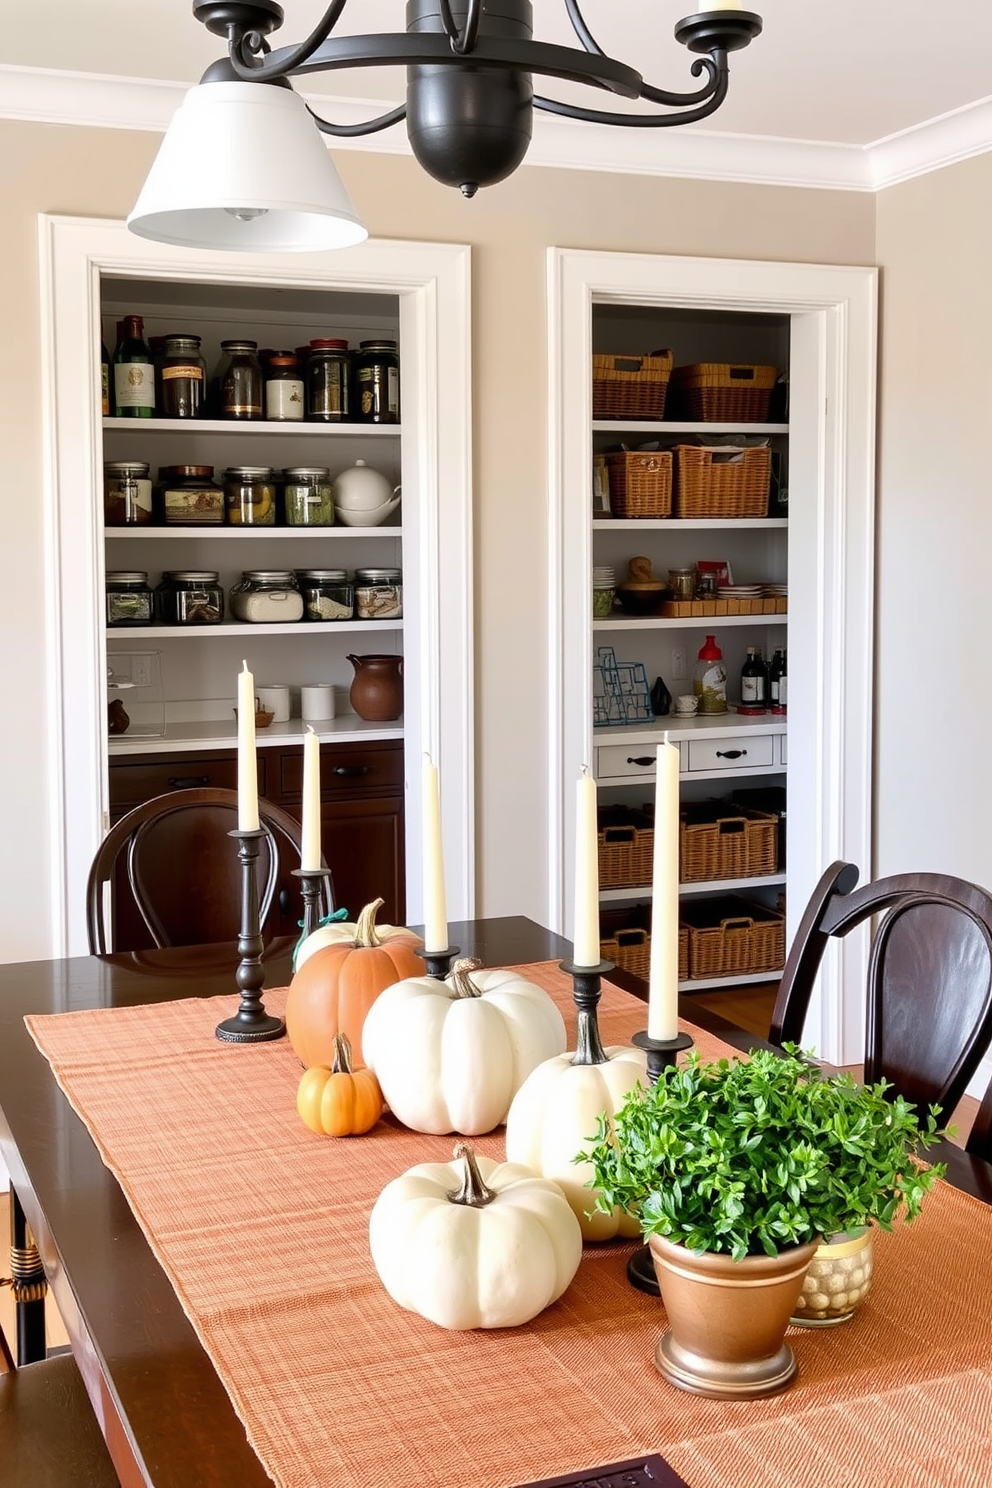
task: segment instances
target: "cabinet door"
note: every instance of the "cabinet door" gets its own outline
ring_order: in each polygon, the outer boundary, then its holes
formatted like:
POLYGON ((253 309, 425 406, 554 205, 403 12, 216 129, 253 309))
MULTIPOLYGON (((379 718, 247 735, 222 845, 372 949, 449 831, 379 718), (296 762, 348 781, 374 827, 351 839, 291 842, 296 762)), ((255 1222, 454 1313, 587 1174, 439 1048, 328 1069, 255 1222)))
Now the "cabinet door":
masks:
POLYGON ((404 821, 403 795, 324 801, 321 812, 323 853, 334 877, 335 896, 338 906, 346 906, 353 921, 364 905, 380 897, 385 901, 378 917, 381 922, 403 925, 405 918, 404 821))

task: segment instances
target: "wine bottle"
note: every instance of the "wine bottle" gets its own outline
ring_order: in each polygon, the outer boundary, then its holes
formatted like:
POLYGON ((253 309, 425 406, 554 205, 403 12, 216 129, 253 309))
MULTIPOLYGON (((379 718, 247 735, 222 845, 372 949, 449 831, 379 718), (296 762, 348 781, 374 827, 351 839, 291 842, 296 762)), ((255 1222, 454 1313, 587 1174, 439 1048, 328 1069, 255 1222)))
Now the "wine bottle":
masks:
POLYGON ((111 387, 110 358, 105 342, 101 342, 101 417, 108 417, 111 413, 111 400, 110 391, 111 387))
POLYGON ((767 679, 766 669, 759 647, 748 646, 746 652, 746 659, 741 671, 740 679, 741 705, 745 710, 764 711, 766 703, 767 679))
POLYGON ((787 673, 786 654, 783 649, 775 649, 769 672, 769 703, 771 713, 782 714, 786 712, 787 698, 787 673))
POLYGON ((123 318, 120 338, 114 351, 114 378, 115 412, 117 417, 152 418, 155 411, 155 393, 154 370, 149 347, 143 337, 143 318, 138 315, 128 315, 123 318))

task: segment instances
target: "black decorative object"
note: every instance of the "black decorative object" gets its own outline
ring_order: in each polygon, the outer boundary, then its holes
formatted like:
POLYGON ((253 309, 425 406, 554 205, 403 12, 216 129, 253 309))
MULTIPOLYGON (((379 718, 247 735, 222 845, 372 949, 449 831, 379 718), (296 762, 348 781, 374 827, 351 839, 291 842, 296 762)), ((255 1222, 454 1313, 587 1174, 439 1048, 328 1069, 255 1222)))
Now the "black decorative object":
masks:
POLYGON ((651 703, 655 716, 666 716, 670 713, 672 702, 672 696, 662 677, 658 676, 651 690, 651 703))
POLYGON ((304 909, 303 932, 301 940, 314 933, 319 927, 321 920, 321 903, 325 882, 332 877, 330 868, 296 869, 292 870, 294 876, 300 878, 304 909))
MULTIPOLYGON (((651 1085, 656 1084, 663 1070, 676 1064, 678 1054, 693 1045, 693 1039, 687 1033, 679 1033, 671 1040, 656 1040, 646 1032, 637 1032, 632 1039, 633 1044, 646 1051, 648 1080, 651 1085)), ((628 1280, 635 1288, 652 1296, 661 1296, 649 1247, 642 1244, 629 1258, 626 1269, 628 1280)))
POLYGON ((450 946, 443 950, 429 952, 421 948, 417 948, 417 954, 426 961, 426 975, 439 980, 444 980, 450 972, 452 963, 459 953, 460 948, 456 946, 450 946))
POLYGON ((614 969, 614 963, 604 960, 593 966, 581 966, 569 961, 559 963, 559 969, 573 978, 573 1000, 577 1010, 576 1049, 571 1062, 575 1065, 595 1065, 609 1062, 599 1035, 597 1010, 601 995, 601 978, 614 969))
POLYGON ((264 944, 261 933, 257 877, 257 863, 260 841, 268 835, 261 829, 249 830, 235 829, 228 834, 238 840, 238 853, 242 869, 241 882, 241 924, 238 942, 240 961, 235 980, 241 993, 241 1001, 236 1014, 217 1025, 215 1032, 217 1039, 238 1043, 254 1043, 273 1040, 286 1035, 285 1020, 265 1013, 261 992, 264 982, 264 968, 261 960, 264 944))
POLYGON ((685 1482, 675 1471, 668 1462, 657 1454, 653 1454, 524 1484, 519 1488, 687 1488, 685 1482))

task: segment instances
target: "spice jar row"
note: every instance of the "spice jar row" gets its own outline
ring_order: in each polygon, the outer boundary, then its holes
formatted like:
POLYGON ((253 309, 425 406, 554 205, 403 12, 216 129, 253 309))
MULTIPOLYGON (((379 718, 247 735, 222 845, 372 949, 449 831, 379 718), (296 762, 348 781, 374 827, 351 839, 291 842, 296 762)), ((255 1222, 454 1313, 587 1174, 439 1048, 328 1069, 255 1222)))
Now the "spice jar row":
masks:
POLYGON ((153 484, 148 463, 134 461, 105 463, 104 471, 104 517, 106 526, 175 525, 331 526, 335 520, 334 485, 327 467, 292 467, 281 471, 259 466, 235 466, 224 469, 218 485, 210 465, 172 465, 159 468, 158 481, 153 484))
POLYGON ((396 340, 364 339, 355 350, 345 338, 315 338, 293 350, 259 348, 257 341, 241 338, 222 340, 220 361, 209 380, 199 334, 181 332, 145 339, 143 316, 131 313, 118 323, 118 337, 112 359, 104 343, 102 350, 102 411, 104 416, 184 419, 207 418, 242 420, 390 423, 399 422, 399 361, 396 340))
MULTIPOLYGON (((342 569, 266 570, 244 571, 227 596, 231 618, 246 623, 284 623, 358 620, 390 620, 402 617, 402 572, 394 568, 368 568, 351 571, 342 569)), ((196 626, 221 624, 225 617, 225 591, 217 571, 165 571, 153 589, 147 571, 125 570, 106 573, 106 622, 109 627, 160 625, 196 626)))

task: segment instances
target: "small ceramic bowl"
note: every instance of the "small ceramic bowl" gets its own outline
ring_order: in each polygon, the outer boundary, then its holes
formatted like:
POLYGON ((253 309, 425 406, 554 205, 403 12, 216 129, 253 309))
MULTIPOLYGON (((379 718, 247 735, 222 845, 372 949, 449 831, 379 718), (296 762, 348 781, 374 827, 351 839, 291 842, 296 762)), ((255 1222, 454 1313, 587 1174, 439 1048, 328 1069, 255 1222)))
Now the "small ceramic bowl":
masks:
POLYGON ((677 716, 692 716, 696 714, 698 710, 698 700, 695 695, 679 695, 675 700, 675 712, 677 716))
POLYGON ((338 504, 335 509, 335 521, 350 527, 367 526, 371 527, 380 525, 397 507, 397 502, 390 501, 372 509, 347 508, 338 504))
POLYGON ((666 590, 664 583, 631 585, 622 584, 617 587, 616 596, 623 610, 629 615, 644 617, 656 614, 666 590))

